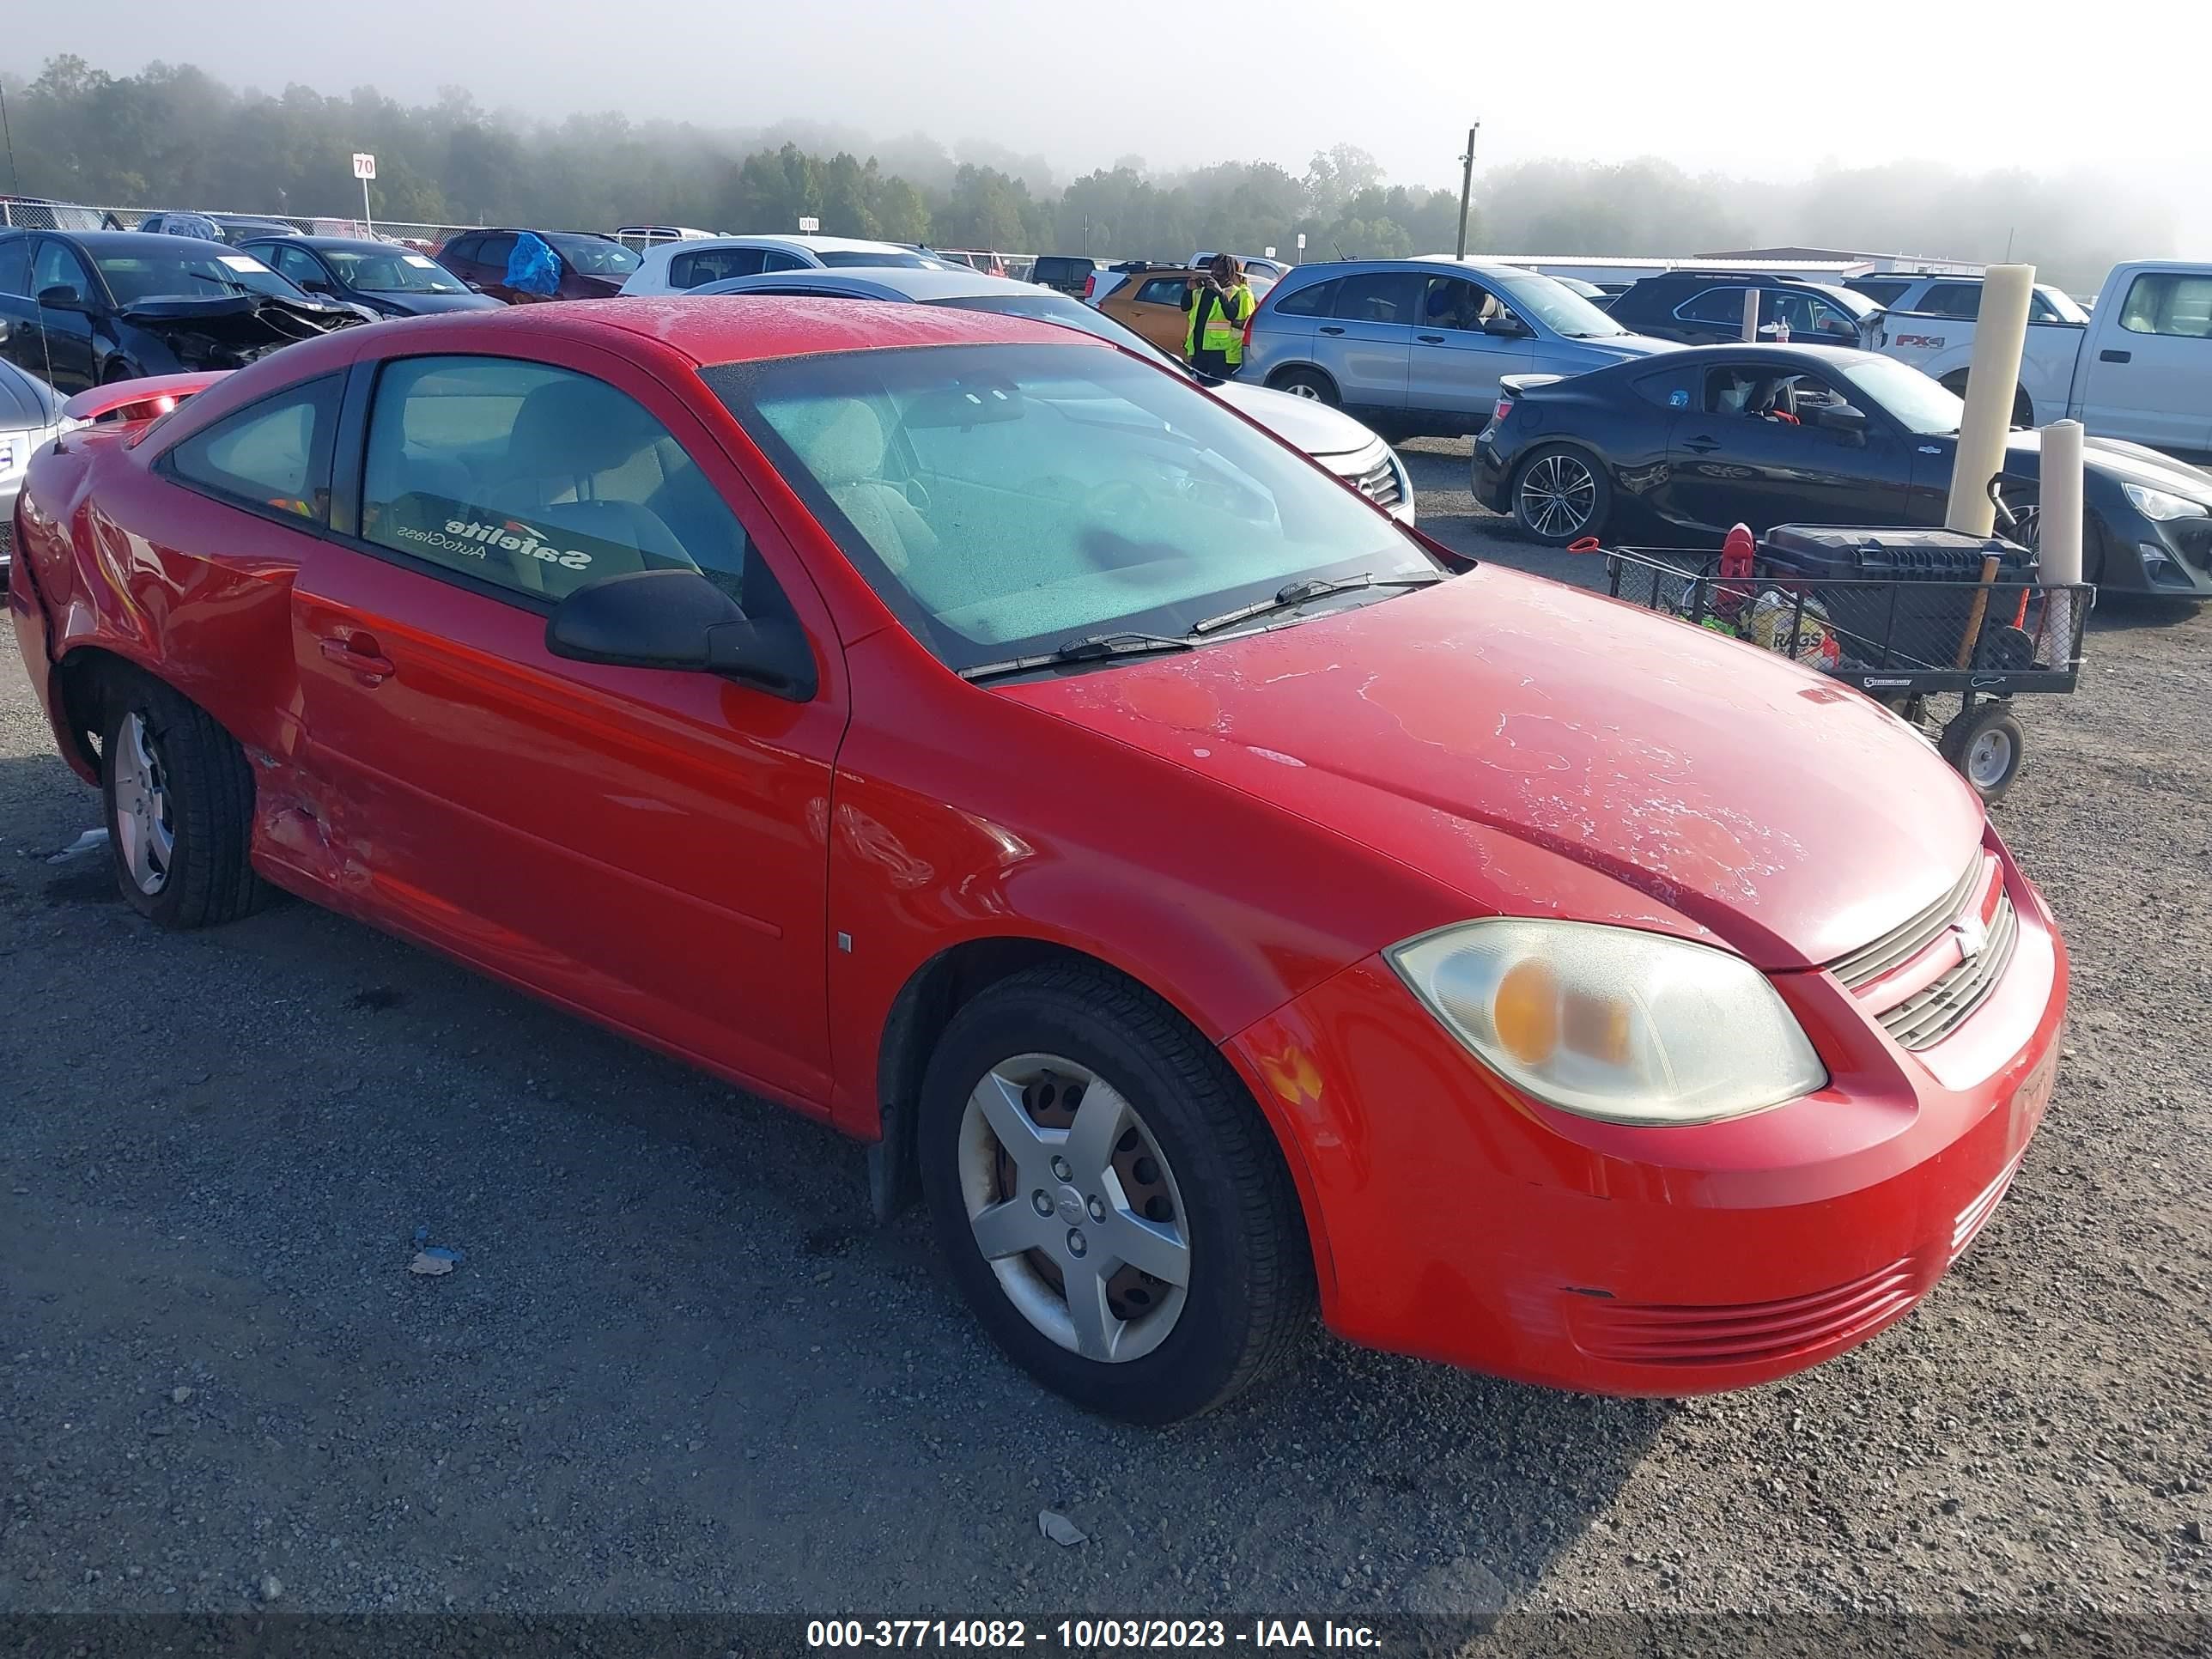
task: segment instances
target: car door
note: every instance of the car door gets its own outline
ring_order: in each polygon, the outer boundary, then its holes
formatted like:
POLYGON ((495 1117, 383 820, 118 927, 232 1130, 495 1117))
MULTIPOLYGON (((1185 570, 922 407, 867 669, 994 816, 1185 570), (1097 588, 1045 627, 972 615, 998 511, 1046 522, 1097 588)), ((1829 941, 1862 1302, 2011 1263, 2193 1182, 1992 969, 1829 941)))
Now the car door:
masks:
POLYGON ((472 287, 511 304, 527 299, 533 301, 543 299, 544 295, 525 295, 507 283, 506 277, 518 239, 513 232, 487 233, 478 239, 471 259, 474 273, 468 278, 472 287))
POLYGON ((345 292, 344 286, 313 252, 290 241, 258 243, 246 250, 264 259, 276 270, 306 292, 337 295, 345 292))
POLYGON ((37 374, 30 359, 37 352, 38 313, 29 289, 33 238, 23 235, 0 238, 0 357, 27 372, 37 374))
POLYGON ((1426 279, 1409 346, 1407 404, 1410 410, 1438 418, 1422 422, 1456 434, 1480 430, 1494 410, 1503 375, 1529 371, 1535 367, 1533 334, 1522 323, 1521 333, 1507 336, 1484 331, 1494 320, 1517 321, 1504 301, 1477 282, 1455 275, 1441 275, 1426 279))
POLYGON ((2082 416, 2090 433, 2194 455, 2212 450, 2212 271, 2167 270, 2137 271, 2117 301, 2100 296, 2087 348, 2096 354, 2086 368, 2082 416))
POLYGON ((1103 307, 1161 349, 1181 359, 1188 331, 1188 314, 1183 304, 1190 291, 1188 274, 1178 271, 1138 276, 1103 307))
POLYGON ((331 833, 363 908, 380 921, 599 1018, 798 1103, 825 1110, 830 1089, 823 930, 830 773, 844 724, 841 662, 820 601, 743 476, 674 393, 636 366, 582 345, 561 344, 543 361, 489 356, 406 357, 356 369, 342 434, 332 538, 302 567, 294 589, 294 645, 311 769, 325 796, 331 833), (823 685, 811 701, 790 701, 716 675, 575 663, 548 651, 547 619, 563 592, 602 575, 661 568, 702 569, 757 619, 793 616, 816 641, 823 685))
POLYGON ((1425 278, 1412 272, 1390 270, 1346 275, 1338 285, 1331 315, 1316 320, 1314 343, 1316 361, 1335 381, 1344 406, 1397 415, 1407 408, 1410 352, 1425 278))
POLYGON ((40 237, 33 255, 32 289, 40 337, 27 343, 32 359, 24 365, 66 396, 97 384, 94 335, 96 313, 106 307, 106 291, 74 249, 55 237, 40 237), (64 290, 76 298, 75 307, 50 304, 47 297, 64 290))
POLYGON ((1719 535, 1740 521, 1761 532, 1782 522, 1887 525, 1907 522, 1915 456, 1905 435, 1883 412, 1855 404, 1866 420, 1856 434, 1822 423, 1825 410, 1850 401, 1816 374, 1772 359, 1715 362, 1705 368, 1702 405, 1674 421, 1668 443, 1668 482, 1653 505, 1673 522, 1704 535, 1719 535))

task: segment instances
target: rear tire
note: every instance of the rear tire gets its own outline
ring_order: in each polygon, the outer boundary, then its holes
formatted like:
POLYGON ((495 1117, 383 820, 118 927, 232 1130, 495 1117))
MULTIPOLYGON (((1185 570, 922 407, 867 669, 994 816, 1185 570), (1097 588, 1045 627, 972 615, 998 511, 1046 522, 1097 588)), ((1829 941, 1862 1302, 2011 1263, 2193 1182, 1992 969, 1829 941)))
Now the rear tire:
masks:
POLYGON ((1266 383, 1269 387, 1334 407, 1340 406, 1340 395, 1334 381, 1326 374, 1316 369, 1300 367, 1279 371, 1269 378, 1266 383))
POLYGON ((1163 1424, 1210 1411, 1279 1368, 1312 1326, 1313 1279, 1300 1209, 1279 1147, 1246 1090, 1219 1054, 1159 998, 1103 968, 1036 968, 1000 982, 961 1008, 949 1023, 926 1071, 917 1126, 921 1180, 949 1269, 970 1307, 1003 1350, 1042 1383, 1089 1410, 1138 1423, 1163 1424))
POLYGON ((1611 514, 1611 491, 1603 465, 1589 452, 1568 445, 1546 445, 1534 449, 1516 468, 1510 493, 1515 520, 1524 534, 1547 546, 1562 547, 1584 537, 1601 536, 1611 514))
POLYGON ((188 929, 236 921, 262 906, 270 895, 248 862, 255 787, 247 759, 236 741, 204 710, 159 681, 134 673, 116 684, 107 701, 101 760, 103 796, 114 871, 123 896, 143 915, 165 928, 188 929))

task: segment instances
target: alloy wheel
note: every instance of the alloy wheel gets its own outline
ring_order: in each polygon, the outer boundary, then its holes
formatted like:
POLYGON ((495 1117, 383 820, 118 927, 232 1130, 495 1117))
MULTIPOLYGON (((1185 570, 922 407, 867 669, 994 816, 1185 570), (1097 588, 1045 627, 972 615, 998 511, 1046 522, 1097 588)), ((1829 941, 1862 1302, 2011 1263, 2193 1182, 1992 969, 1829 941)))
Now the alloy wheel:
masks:
POLYGON ((1596 481, 1587 466, 1570 454, 1554 453, 1538 458, 1523 477, 1519 491, 1523 520, 1537 534, 1547 537, 1571 537, 1589 521, 1595 505, 1596 481))
POLYGON ((1319 390, 1310 381, 1297 380, 1292 382, 1284 389, 1289 392, 1291 395, 1304 399, 1318 402, 1322 401, 1319 390))
POLYGON ((1009 1301, 1036 1329, 1062 1348, 1103 1363, 1127 1363, 1151 1353, 1170 1335, 1182 1314, 1190 1279, 1189 1229, 1180 1191, 1158 1141, 1125 1097, 1108 1080, 1079 1063, 1052 1054, 1027 1054, 1000 1062, 977 1083, 964 1108, 959 1139, 959 1177, 970 1231, 1009 1301))
POLYGON ((174 829, 166 776, 159 750, 141 714, 133 710, 122 722, 113 767, 114 834, 118 840, 125 869, 141 893, 149 896, 159 894, 166 884, 173 860, 174 829))

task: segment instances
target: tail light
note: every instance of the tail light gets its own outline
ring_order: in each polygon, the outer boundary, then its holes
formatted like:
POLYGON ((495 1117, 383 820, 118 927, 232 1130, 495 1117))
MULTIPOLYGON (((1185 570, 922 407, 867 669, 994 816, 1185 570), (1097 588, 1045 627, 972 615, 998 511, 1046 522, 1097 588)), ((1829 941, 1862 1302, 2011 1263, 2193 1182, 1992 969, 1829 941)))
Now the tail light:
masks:
POLYGON ((1241 337, 1243 350, 1247 353, 1250 350, 1254 325, 1256 319, 1257 307, 1256 305, 1252 313, 1249 314, 1243 326, 1241 337))
POLYGON ((1493 423, 1502 424, 1510 415, 1514 406, 1513 399, 1510 397, 1501 395, 1495 404, 1492 417, 1493 423))
POLYGON ((1086 301, 1091 301, 1095 296, 1097 283, 1097 276, 1095 270, 1085 277, 1082 298, 1086 301))

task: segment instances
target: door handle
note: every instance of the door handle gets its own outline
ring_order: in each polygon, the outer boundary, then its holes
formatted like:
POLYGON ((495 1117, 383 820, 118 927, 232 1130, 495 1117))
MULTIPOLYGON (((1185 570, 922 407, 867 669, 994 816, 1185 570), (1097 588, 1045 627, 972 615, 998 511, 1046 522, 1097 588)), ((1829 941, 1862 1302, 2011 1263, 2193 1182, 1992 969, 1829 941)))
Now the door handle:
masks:
POLYGON ((1702 454, 1711 453, 1721 447, 1719 441, 1710 437, 1701 436, 1686 441, 1683 447, 1691 452, 1702 454))
POLYGON ((373 685, 395 674, 395 665, 379 653, 374 640, 367 635, 356 635, 348 639, 325 638, 319 642, 321 655, 361 677, 366 684, 373 685))
POLYGON ((1441 345, 1444 343, 1444 337, 1440 334, 1422 334, 1415 337, 1419 343, 1441 345))
POLYGON ((2120 363, 2129 363, 2131 360, 2131 351, 2125 349, 2108 349, 2100 350, 2100 360, 2106 362, 2120 363))
POLYGON ((1334 336, 1340 336, 1346 331, 1341 325, 1322 325, 1316 330, 1319 333, 1334 336))

